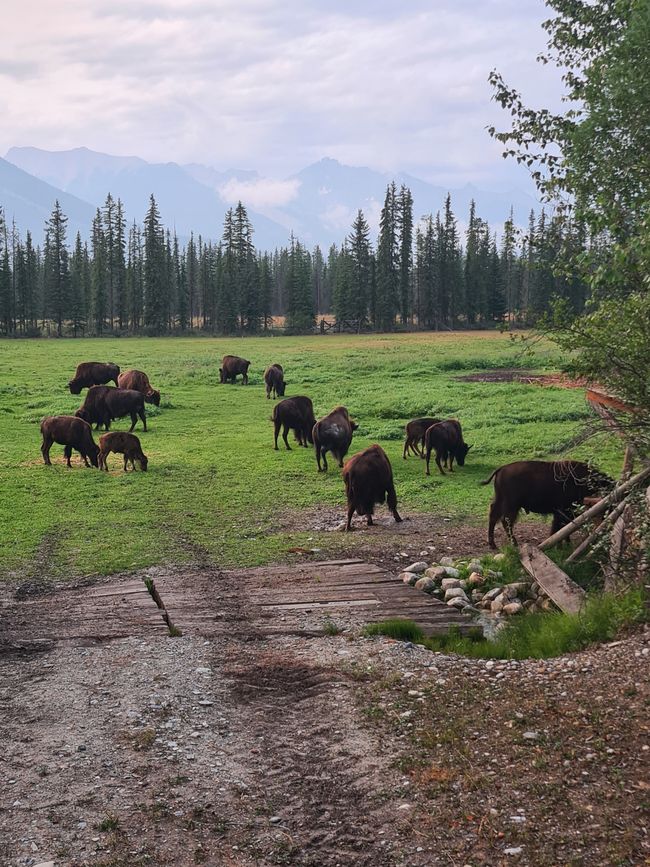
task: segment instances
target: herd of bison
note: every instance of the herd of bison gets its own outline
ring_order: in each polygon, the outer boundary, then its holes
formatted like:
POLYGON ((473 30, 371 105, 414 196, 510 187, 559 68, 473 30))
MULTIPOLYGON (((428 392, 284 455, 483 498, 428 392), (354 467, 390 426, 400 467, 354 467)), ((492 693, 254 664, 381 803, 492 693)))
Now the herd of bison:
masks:
MULTIPOLYGON (((80 453, 86 465, 108 470, 107 458, 111 451, 123 455, 124 471, 138 461, 142 471, 147 469, 148 460, 137 437, 132 432, 139 417, 146 432, 145 401, 159 406, 161 393, 152 387, 146 374, 137 370, 123 371, 114 363, 84 362, 79 364, 68 386, 72 395, 88 389, 84 402, 75 414, 47 417, 41 422, 42 444, 41 449, 45 463, 50 464, 49 451, 54 442, 63 445, 68 467, 73 449, 80 453), (108 432, 112 421, 127 416, 131 418, 130 432, 108 432), (98 447, 93 438, 92 424, 98 429, 103 425, 107 432, 100 436, 98 447)), ((345 407, 339 406, 318 421, 315 417, 312 400, 305 396, 285 397, 284 371, 280 364, 272 364, 265 371, 266 398, 283 398, 273 408, 274 446, 277 451, 280 430, 286 448, 291 449, 287 436, 291 430, 300 446, 314 446, 318 471, 328 471, 327 452, 332 454, 343 471, 347 501, 346 530, 350 530, 355 511, 371 525, 375 504, 386 503, 396 522, 400 522, 391 464, 383 449, 377 443, 357 453, 343 464, 357 426, 345 407)), ((613 483, 609 478, 585 463, 570 460, 549 462, 524 460, 498 467, 483 484, 494 482, 495 495, 489 510, 488 541, 491 548, 495 548, 494 529, 499 520, 514 545, 513 527, 520 510, 553 516, 552 533, 569 522, 585 498, 599 495, 613 483)), ((440 473, 453 472, 454 460, 462 468, 470 448, 464 441, 459 420, 427 417, 410 420, 406 425, 403 458, 413 454, 425 460, 428 475, 432 451, 440 473)), ((247 386, 250 362, 240 357, 226 355, 219 370, 221 383, 235 383, 238 375, 247 386)))

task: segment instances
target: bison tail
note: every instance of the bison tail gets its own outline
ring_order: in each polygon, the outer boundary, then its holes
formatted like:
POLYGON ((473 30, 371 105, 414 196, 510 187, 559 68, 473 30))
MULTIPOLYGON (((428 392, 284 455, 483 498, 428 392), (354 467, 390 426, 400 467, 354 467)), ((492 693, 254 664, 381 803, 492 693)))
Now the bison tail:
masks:
POLYGON ((489 478, 480 482, 481 485, 486 485, 490 483, 497 474, 501 468, 497 468, 490 476, 489 478))

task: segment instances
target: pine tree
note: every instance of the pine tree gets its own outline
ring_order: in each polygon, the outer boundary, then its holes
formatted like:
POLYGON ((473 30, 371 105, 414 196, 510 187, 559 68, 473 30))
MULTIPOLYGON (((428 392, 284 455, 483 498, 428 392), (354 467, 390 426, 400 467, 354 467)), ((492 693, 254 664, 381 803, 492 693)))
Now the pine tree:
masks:
POLYGON ((163 230, 161 225, 159 212, 153 195, 151 195, 149 209, 145 218, 144 237, 144 272, 143 276, 144 300, 144 326, 151 334, 160 334, 164 332, 167 320, 167 300, 165 296, 166 282, 166 250, 163 230))
POLYGON ((85 281, 87 274, 84 248, 82 244, 80 233, 77 232, 74 249, 70 261, 70 317, 75 338, 79 332, 83 333, 86 322, 86 310, 85 306, 86 292, 85 281))
POLYGON ((272 323, 272 308, 273 292, 272 265, 270 255, 267 252, 260 257, 258 262, 260 293, 259 298, 259 306, 263 329, 266 331, 272 323))
POLYGON ((413 200, 411 192, 408 187, 402 185, 397 203, 397 221, 399 233, 399 282, 400 316, 402 324, 407 325, 411 314, 411 277, 413 257, 412 251, 413 243, 413 200))
POLYGON ((14 316, 12 308, 12 276, 9 255, 9 248, 6 222, 4 216, 2 209, 0 209, 0 321, 2 324, 2 332, 6 335, 11 333, 14 320, 14 316))
POLYGON ((348 239, 348 244, 350 272, 350 294, 348 306, 351 318, 357 321, 359 331, 367 318, 370 296, 371 266, 372 252, 369 239, 370 231, 362 210, 359 210, 348 239))
POLYGON ((381 330, 388 331, 393 329, 398 306, 399 292, 399 256, 397 232, 397 199, 396 186, 393 181, 387 188, 385 200, 380 219, 380 229, 377 250, 376 277, 377 283, 376 314, 375 326, 381 330))
POLYGON ((300 243, 292 235, 288 259, 286 328, 289 333, 302 333, 311 331, 315 324, 315 314, 311 286, 311 263, 309 254, 300 243))
POLYGON ((197 307, 198 297, 198 263, 196 247, 193 233, 191 233, 187 246, 185 256, 185 264, 187 291, 188 317, 189 321, 189 329, 193 330, 195 317, 198 313, 197 307))
POLYGON ((50 219, 46 226, 44 273, 45 286, 48 314, 56 323, 57 336, 62 336, 64 320, 68 311, 70 282, 68 252, 66 245, 66 230, 67 218, 63 213, 57 199, 50 219))
POLYGON ((501 293, 505 302, 505 308, 508 321, 514 321, 517 317, 519 306, 519 299, 517 290, 518 284, 518 267, 516 247, 517 241, 513 213, 511 208, 509 219, 505 221, 503 235, 501 240, 500 265, 501 293))
POLYGON ((98 208, 93 222, 92 229, 92 267, 91 271, 92 289, 92 300, 93 318, 95 333, 101 336, 104 331, 107 312, 108 296, 108 282, 106 261, 107 257, 106 244, 101 213, 98 208))
POLYGON ((134 220, 129 232, 125 287, 126 287, 126 316, 132 332, 137 332, 141 328, 143 315, 144 268, 143 255, 142 233, 140 228, 134 220))

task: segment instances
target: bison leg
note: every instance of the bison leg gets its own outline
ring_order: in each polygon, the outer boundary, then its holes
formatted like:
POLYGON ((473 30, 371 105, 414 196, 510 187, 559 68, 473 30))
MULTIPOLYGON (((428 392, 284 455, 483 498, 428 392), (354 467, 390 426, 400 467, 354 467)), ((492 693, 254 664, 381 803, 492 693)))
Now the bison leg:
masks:
POLYGON ((500 509, 496 501, 493 501, 490 506, 489 515, 488 538, 489 547, 493 550, 497 548, 494 537, 495 526, 501 515, 500 509))
POLYGON ((53 441, 50 437, 44 437, 41 449, 45 465, 51 465, 51 462, 49 454, 53 441))
POLYGON ((441 460, 442 455, 437 449, 436 452, 436 456, 435 461, 438 467, 441 474, 445 476, 445 473, 442 467, 441 460))
POLYGON ((71 468, 71 464, 72 446, 68 445, 67 444, 64 448, 64 456, 66 460, 67 464, 68 467, 71 468))
POLYGON ((328 465, 327 461, 326 456, 327 449, 322 448, 321 453, 324 471, 327 472, 328 470, 328 465))
POLYGON ((552 535, 566 525, 574 516, 557 509, 553 514, 553 518, 550 533, 552 535))
MULTIPOLYGON (((425 436, 422 436, 419 453, 419 457, 423 459, 425 458, 425 436)), ((416 453, 418 453, 417 446, 416 448, 416 453)))
POLYGON ((368 514, 367 517, 367 526, 374 526, 374 524, 372 514, 368 514))
POLYGON ((345 529, 348 532, 352 530, 351 524, 353 515, 355 510, 354 504, 349 504, 347 512, 347 521, 345 529))
POLYGON ((393 484, 391 483, 387 490, 387 505, 389 509, 393 516, 396 523, 400 523, 402 520, 397 510, 397 499, 395 489, 393 484))
POLYGON ((449 472, 453 472, 453 465, 454 457, 453 453, 452 453, 448 455, 448 466, 449 472))
POLYGON ((430 474, 430 460, 432 448, 428 445, 427 444, 426 453, 426 475, 429 476, 430 474))
POLYGON ((410 441, 408 435, 405 440, 403 451, 403 459, 407 459, 410 445, 410 441))
POLYGON ((142 421, 143 425, 143 429, 146 433, 147 429, 146 418, 146 413, 143 405, 142 409, 138 410, 138 413, 142 421))
POLYGON ((284 425, 283 429, 283 433, 282 435, 285 446, 287 450, 291 450, 291 446, 289 445, 288 438, 288 434, 290 429, 288 425, 284 425))
POLYGON ((100 451, 98 457, 98 465, 100 470, 104 470, 108 473, 107 460, 107 453, 100 451))
POLYGON ((503 527, 512 545, 519 546, 514 535, 514 525, 516 521, 518 513, 518 510, 513 510, 502 516, 501 521, 503 527))
POLYGON ((274 421, 274 449, 278 451, 278 437, 280 430, 281 425, 279 421, 274 421))

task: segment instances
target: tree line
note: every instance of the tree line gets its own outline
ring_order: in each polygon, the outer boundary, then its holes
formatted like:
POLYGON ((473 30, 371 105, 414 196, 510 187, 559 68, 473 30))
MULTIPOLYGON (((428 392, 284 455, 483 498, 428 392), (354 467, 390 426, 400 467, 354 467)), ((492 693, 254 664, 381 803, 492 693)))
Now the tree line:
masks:
POLYGON ((313 332, 319 315, 329 314, 344 329, 389 331, 404 328, 444 329, 485 326, 500 322, 532 324, 548 311, 554 298, 562 298, 576 314, 582 311, 586 298, 585 283, 573 272, 555 273, 554 265, 563 249, 582 250, 588 241, 580 226, 545 214, 530 212, 527 231, 518 230, 511 212, 499 236, 477 213, 472 201, 465 231, 461 232, 448 194, 442 212, 414 221, 411 190, 393 183, 387 187, 376 247, 370 241, 370 227, 361 209, 342 245, 332 245, 325 255, 318 245, 311 251, 292 235, 287 246, 272 252, 256 250, 253 240, 254 229, 242 202, 227 211, 220 240, 191 235, 184 244, 164 226, 153 194, 143 224, 127 224, 121 201, 108 195, 104 206, 96 211, 88 242, 78 232, 71 247, 67 235, 67 219, 57 201, 46 224, 44 245, 35 245, 29 230, 23 240, 17 226, 8 224, 0 208, 0 332, 5 336, 137 334, 157 335, 198 330, 213 334, 260 334, 272 327, 274 317, 283 317, 287 333, 313 332))

